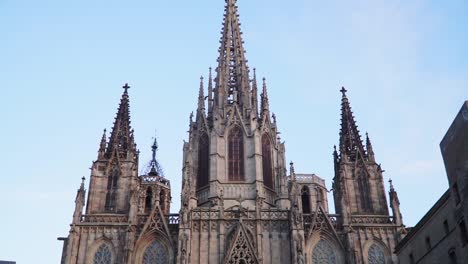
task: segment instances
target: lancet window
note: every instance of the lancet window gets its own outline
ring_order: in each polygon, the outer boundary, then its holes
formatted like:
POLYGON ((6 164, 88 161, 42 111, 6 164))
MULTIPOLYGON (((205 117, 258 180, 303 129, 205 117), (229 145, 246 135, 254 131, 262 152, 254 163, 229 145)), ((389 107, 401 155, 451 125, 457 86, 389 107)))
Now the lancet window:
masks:
POLYGON ((337 257, 336 253, 333 248, 327 240, 321 239, 314 248, 312 258, 312 263, 315 264, 336 264, 337 262, 337 257))
POLYGON ((163 214, 165 213, 166 205, 166 194, 164 190, 161 190, 160 194, 160 198, 159 201, 161 210, 163 213, 163 214))
POLYGON ((244 153, 243 138, 243 134, 241 128, 236 126, 230 130, 228 138, 228 179, 231 181, 244 181, 244 153))
POLYGON ((376 245, 378 244, 374 244, 369 248, 368 255, 368 264, 385 264, 385 256, 384 251, 381 246, 376 245))
POLYGON ((358 182, 361 205, 362 210, 365 212, 370 212, 372 211, 372 207, 370 197, 370 190, 369 185, 368 178, 365 172, 361 171, 359 176, 358 178, 358 182))
POLYGON ((152 191, 150 187, 149 186, 146 193, 145 204, 145 213, 150 213, 152 208, 152 191))
POLYGON ((198 188, 204 187, 204 186, 208 185, 209 179, 209 141, 208 136, 205 132, 199 137, 198 156, 198 178, 197 182, 198 188))
POLYGON ((268 135, 267 134, 263 134, 262 139, 262 157, 263 173, 263 177, 264 185, 272 189, 274 188, 273 174, 272 171, 272 160, 271 158, 272 154, 271 147, 271 143, 268 135))
POLYGON ((107 243, 103 243, 98 249, 95 254, 94 257, 93 263, 96 264, 111 264, 112 262, 112 255, 110 247, 107 243))
POLYGON ((117 183, 119 175, 119 171, 117 168, 113 168, 109 173, 108 177, 107 188, 106 200, 105 204, 105 208, 107 211, 111 211, 115 210, 115 203, 116 197, 117 183))
POLYGON ((304 186, 301 191, 301 193, 302 209, 304 214, 309 214, 311 213, 310 196, 310 191, 308 187, 306 186, 304 186))
POLYGON ((157 240, 155 240, 146 248, 143 257, 143 264, 164 264, 169 263, 169 256, 168 252, 167 247, 157 240))

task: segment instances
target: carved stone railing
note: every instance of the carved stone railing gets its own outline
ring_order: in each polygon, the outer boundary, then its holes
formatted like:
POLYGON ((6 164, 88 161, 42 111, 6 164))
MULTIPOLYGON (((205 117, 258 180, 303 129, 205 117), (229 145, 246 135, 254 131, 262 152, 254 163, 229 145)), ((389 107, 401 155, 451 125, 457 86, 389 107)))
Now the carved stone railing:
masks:
POLYGON ((168 186, 170 186, 170 181, 165 178, 160 176, 156 176, 144 175, 145 176, 141 176, 141 179, 142 183, 159 183, 168 186))
POLYGON ((256 193, 255 187, 253 184, 247 183, 231 183, 227 184, 223 184, 223 192, 224 198, 237 198, 240 196, 245 199, 255 199, 256 193))
POLYGON ((180 214, 170 214, 168 217, 168 224, 173 225, 178 225, 180 220, 179 215, 180 214))
POLYGON ((268 188, 264 188, 265 198, 266 202, 270 204, 275 204, 276 198, 276 193, 268 188))
POLYGON ((199 205, 200 204, 207 202, 208 200, 210 188, 207 186, 206 188, 198 190, 197 193, 197 197, 199 205))
POLYGON ((126 215, 106 214, 93 214, 91 215, 83 215, 81 221, 83 223, 98 223, 105 224, 124 223, 128 223, 128 219, 126 215))
POLYGON ((361 215, 357 216, 355 215, 351 217, 351 224, 356 225, 364 225, 373 224, 377 225, 388 224, 392 224, 393 222, 393 217, 389 216, 369 215, 361 215))
MULTIPOLYGON (((325 186, 325 180, 314 174, 295 174, 296 178, 296 181, 300 183, 313 183, 317 184, 321 186, 325 186)), ((290 181, 292 180, 291 176, 287 176, 287 180, 290 181)))
MULTIPOLYGON (((310 229, 315 217, 315 213, 310 213, 312 214, 303 214, 303 220, 304 228, 306 231, 310 229)), ((328 219, 335 230, 338 228, 339 216, 340 215, 334 214, 329 214, 327 215, 328 219)), ((323 224, 324 219, 322 214, 317 217, 317 223, 313 223, 315 224, 319 224, 323 225, 324 223, 323 224)))

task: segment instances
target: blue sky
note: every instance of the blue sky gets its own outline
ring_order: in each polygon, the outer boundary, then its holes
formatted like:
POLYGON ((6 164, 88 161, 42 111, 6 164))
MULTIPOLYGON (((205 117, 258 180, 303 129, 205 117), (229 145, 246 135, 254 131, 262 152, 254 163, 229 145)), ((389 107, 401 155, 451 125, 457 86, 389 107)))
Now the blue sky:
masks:
MULTIPOLYGON (((124 83, 129 81, 132 121, 143 164, 150 159, 151 140, 156 130, 160 148, 158 156, 167 176, 172 181, 173 213, 179 207, 182 149, 182 140, 187 139, 189 113, 196 108, 199 77, 207 74, 209 66, 215 67, 224 4, 223 0, 183 1, 24 1, 0 0, 0 68, 2 128, 0 132, 2 179, 0 186, 0 259, 15 260, 19 263, 59 263, 62 244, 55 237, 67 235, 72 216, 76 192, 82 176, 89 177, 89 167, 96 156, 102 129, 111 127, 124 83)), ((238 0, 249 67, 257 67, 257 75, 267 77, 271 109, 276 113, 282 139, 286 141, 287 159, 295 161, 296 172, 315 173, 326 179, 329 189, 333 175, 332 146, 338 143, 340 99, 339 88, 345 86, 362 133, 369 132, 377 159, 385 170, 384 179, 392 178, 399 194, 404 220, 408 227, 414 225, 448 187, 438 145, 464 100, 468 99, 468 17, 468 3, 462 0, 440 1, 411 0, 407 1, 373 0, 331 1, 299 0, 238 0)))

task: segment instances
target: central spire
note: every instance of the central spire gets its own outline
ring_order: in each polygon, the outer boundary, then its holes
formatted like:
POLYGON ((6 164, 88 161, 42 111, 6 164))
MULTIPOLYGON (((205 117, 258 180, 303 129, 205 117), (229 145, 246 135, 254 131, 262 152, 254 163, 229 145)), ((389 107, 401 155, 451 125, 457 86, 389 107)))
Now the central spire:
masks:
POLYGON ((235 103, 246 108, 250 108, 250 96, 249 73, 243 45, 242 34, 240 27, 241 23, 239 21, 238 9, 236 4, 236 0, 226 0, 225 13, 223 23, 222 34, 220 42, 221 44, 219 52, 216 83, 215 108, 222 108, 227 104, 231 104, 235 103))
POLYGON ((340 142, 340 155, 347 155, 350 161, 354 161, 359 154, 362 157, 366 157, 366 153, 364 149, 360 134, 355 120, 351 108, 349 101, 346 95, 347 90, 343 86, 340 91, 342 94, 341 119, 340 142))

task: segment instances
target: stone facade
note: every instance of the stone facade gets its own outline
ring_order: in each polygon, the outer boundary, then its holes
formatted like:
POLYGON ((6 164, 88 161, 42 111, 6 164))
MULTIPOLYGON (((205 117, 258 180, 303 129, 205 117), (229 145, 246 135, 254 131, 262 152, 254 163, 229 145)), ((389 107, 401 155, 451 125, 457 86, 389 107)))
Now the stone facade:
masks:
POLYGON ((393 251, 396 244, 404 235, 405 230, 402 221, 397 194, 392 185, 390 191, 390 205, 394 216, 389 213, 381 166, 376 163, 372 145, 368 137, 363 145, 344 87, 342 91, 342 120, 339 149, 334 151, 335 173, 333 191, 336 214, 331 214, 328 209, 327 188, 323 179, 316 175, 295 173, 293 162, 286 164, 285 144, 281 141, 276 117, 270 110, 266 80, 258 87, 255 70, 251 73, 247 65, 236 1, 227 0, 215 79, 210 71, 208 80, 201 79, 196 114, 190 116, 189 137, 183 146, 183 155, 181 207, 178 214, 170 214, 171 191, 169 182, 158 169, 155 141, 150 171, 145 175, 138 175, 139 159, 130 123, 128 85, 126 85, 109 140, 103 134, 97 160, 93 163, 85 214, 85 191, 83 182, 77 193, 75 210, 69 236, 64 239, 63 264, 178 263, 227 263, 232 264, 283 263, 351 263, 381 264, 398 263, 393 251))
POLYGON ((396 252, 402 264, 425 263, 448 263, 453 264, 460 263, 465 263, 468 258, 468 235, 466 222, 468 217, 468 105, 468 101, 466 101, 445 136, 440 145, 447 173, 448 182, 450 187, 432 208, 396 247, 396 252))

